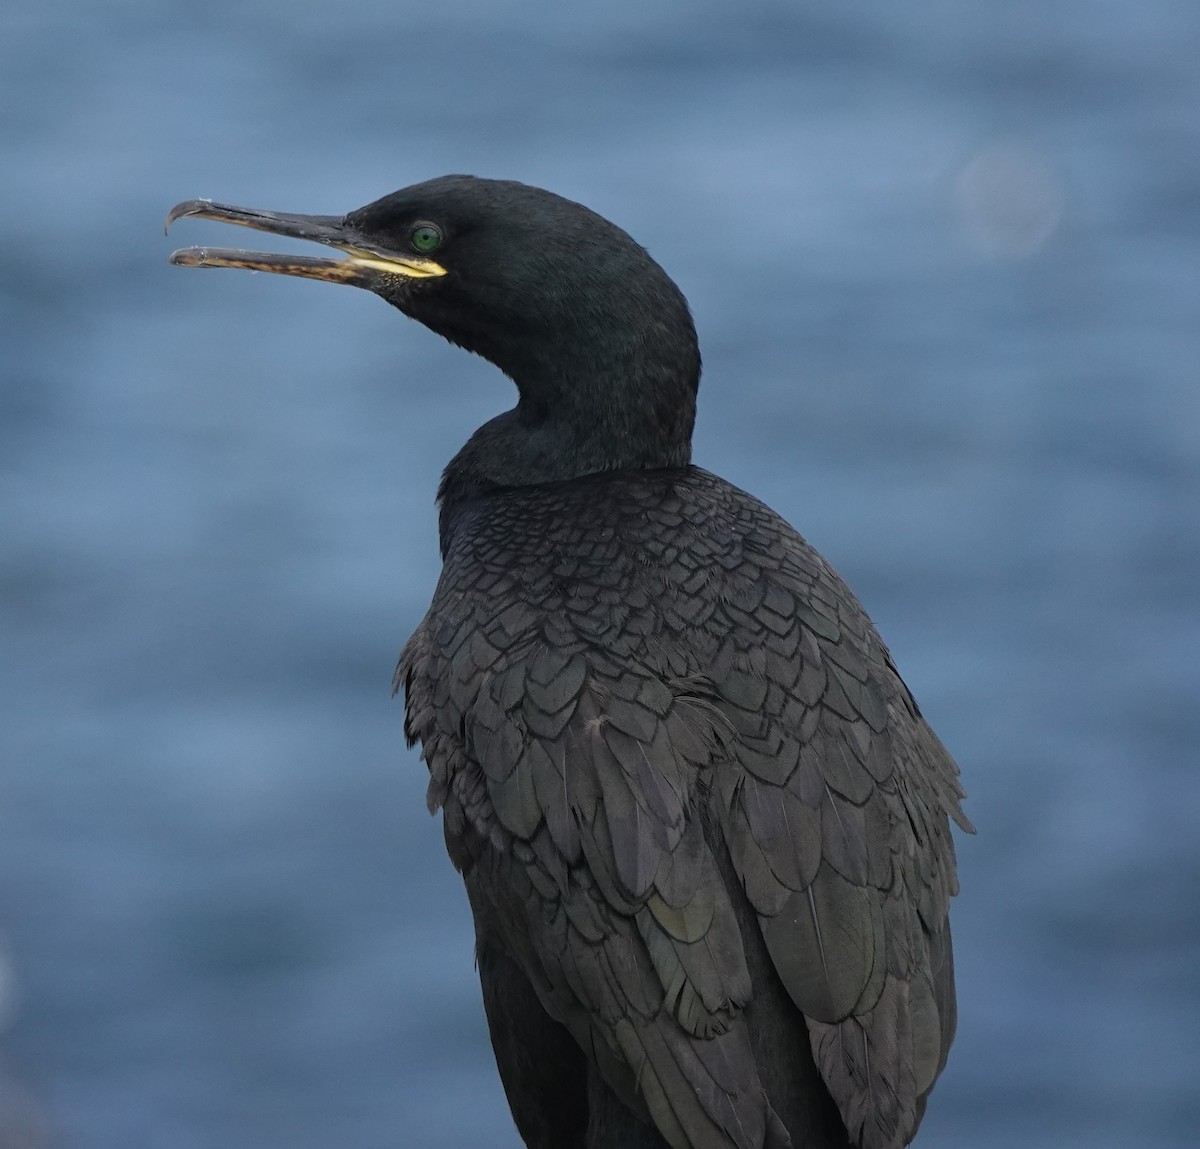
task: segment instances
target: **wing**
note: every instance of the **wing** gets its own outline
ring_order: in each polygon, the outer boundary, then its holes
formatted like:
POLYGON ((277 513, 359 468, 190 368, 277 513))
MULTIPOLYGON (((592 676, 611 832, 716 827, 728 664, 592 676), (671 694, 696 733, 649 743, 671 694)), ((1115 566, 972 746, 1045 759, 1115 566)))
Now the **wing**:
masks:
POLYGON ((477 921, 519 963, 550 1015, 566 1026, 625 1104, 650 1118, 675 1149, 785 1149, 790 1143, 763 1094, 742 1013, 751 991, 738 925, 702 829, 700 778, 709 773, 717 744, 688 707, 705 707, 643 667, 613 659, 520 604, 489 620, 461 605, 460 617, 443 620, 436 635, 419 630, 403 656, 399 673, 407 688, 409 737, 421 740, 431 772, 431 805, 444 807, 450 852, 466 879, 477 921))
POLYGON ((728 852, 782 984, 806 1020, 814 1060, 854 1142, 866 1149, 896 1149, 910 1141, 954 1033, 954 993, 946 904, 957 887, 948 816, 963 824, 956 767, 922 718, 866 615, 835 572, 772 511, 718 480, 692 469, 686 479, 639 480, 627 505, 616 499, 533 518, 494 518, 449 558, 434 606, 403 655, 397 681, 406 687, 408 737, 420 741, 431 772, 430 805, 445 809, 448 845, 466 880, 479 927, 496 934, 534 986, 548 1013, 567 1027, 626 1105, 648 1115, 676 1149, 785 1146, 790 1142, 763 1093, 744 1010, 751 989, 737 920, 713 852, 728 852))
POLYGON ((863 609, 830 566, 764 507, 746 508, 744 561, 717 610, 730 620, 710 672, 714 698, 735 729, 729 765, 717 772, 721 822, 734 863, 757 914, 770 956, 791 998, 807 1019, 814 1057, 854 1142, 868 1149, 890 1149, 908 1144, 923 1113, 925 1099, 946 1059, 956 1022, 947 901, 958 890, 948 815, 970 830, 961 812, 957 767, 921 716, 863 609))

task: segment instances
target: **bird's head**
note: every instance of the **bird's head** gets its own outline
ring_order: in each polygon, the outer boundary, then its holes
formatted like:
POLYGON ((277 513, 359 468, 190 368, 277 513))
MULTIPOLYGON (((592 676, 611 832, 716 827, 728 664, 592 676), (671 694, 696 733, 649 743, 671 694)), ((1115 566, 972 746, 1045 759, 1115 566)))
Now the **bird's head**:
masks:
POLYGON ((693 324, 684 296, 657 263, 627 233, 585 207, 544 190, 509 181, 450 175, 403 189, 341 217, 296 215, 237 208, 200 200, 181 203, 169 213, 167 225, 184 216, 198 216, 315 242, 340 250, 341 256, 318 258, 211 248, 186 248, 171 255, 172 262, 182 266, 240 268, 293 275, 366 288, 447 339, 490 360, 517 383, 521 399, 508 421, 540 439, 539 450, 574 457, 576 474, 621 467, 676 466, 688 460, 700 361, 693 324))

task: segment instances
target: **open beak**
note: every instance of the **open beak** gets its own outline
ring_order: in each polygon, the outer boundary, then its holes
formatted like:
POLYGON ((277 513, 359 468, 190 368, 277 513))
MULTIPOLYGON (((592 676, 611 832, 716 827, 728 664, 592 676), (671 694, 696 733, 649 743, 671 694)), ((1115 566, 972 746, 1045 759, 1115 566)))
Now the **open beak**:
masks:
POLYGON ((314 241, 345 253, 341 257, 323 258, 220 248, 193 247, 177 250, 169 257, 172 264, 191 267, 229 267, 276 273, 347 284, 375 290, 388 278, 409 280, 444 276, 447 270, 437 262, 416 255, 385 250, 355 234, 340 217, 277 213, 223 205, 204 200, 189 200, 174 206, 167 216, 165 231, 181 217, 190 216, 218 220, 278 235, 314 241))

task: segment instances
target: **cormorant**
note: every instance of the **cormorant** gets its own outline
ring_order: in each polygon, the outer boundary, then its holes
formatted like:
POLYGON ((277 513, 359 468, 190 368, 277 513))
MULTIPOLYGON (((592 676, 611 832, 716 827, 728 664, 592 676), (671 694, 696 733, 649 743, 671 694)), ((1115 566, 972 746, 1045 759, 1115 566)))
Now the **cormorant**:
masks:
POLYGON ((701 360, 689 307, 675 283, 627 233, 581 205, 518 182, 451 175, 406 188, 341 217, 276 214, 190 200, 167 217, 199 216, 326 244, 343 253, 330 259, 190 248, 170 257, 177 265, 268 270, 362 287, 502 370, 518 387, 517 406, 480 427, 445 469, 439 491, 442 574, 427 615, 404 648, 394 682, 406 695, 405 733, 430 767, 429 807, 442 810, 448 852, 465 881, 476 925, 478 970, 498 1067, 518 1131, 531 1149, 814 1149, 831 1145, 889 1149, 910 1143, 954 1036, 956 1008, 947 903, 958 887, 948 817, 966 829, 955 763, 925 721, 864 609, 828 563, 770 508, 689 461, 701 360))

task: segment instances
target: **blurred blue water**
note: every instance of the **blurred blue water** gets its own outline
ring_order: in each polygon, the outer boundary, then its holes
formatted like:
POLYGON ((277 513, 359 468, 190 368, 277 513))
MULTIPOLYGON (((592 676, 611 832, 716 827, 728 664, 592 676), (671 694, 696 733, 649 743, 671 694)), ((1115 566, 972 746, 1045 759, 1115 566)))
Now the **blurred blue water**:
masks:
MULTIPOLYGON (((402 745, 400 710, 386 692, 395 654, 424 609, 438 569, 432 499, 440 466, 477 424, 512 402, 505 380, 364 294, 274 277, 185 273, 167 266, 161 219, 174 201, 198 195, 277 209, 339 213, 400 185, 452 170, 519 178, 585 201, 645 241, 692 299, 707 361, 696 460, 765 498, 823 549, 865 599, 925 709, 962 763, 980 836, 960 846, 964 893, 954 912, 961 985, 961 1034, 921 1135, 924 1146, 1194 1146, 1200 1114, 1200 704, 1200 9, 1190 0, 801 5, 496 3, 159 5, 49 1, 0 12, 0 642, 0 924, 16 991, 0 994, 7 1059, 49 1106, 65 1145, 316 1149, 329 1144, 516 1147, 482 1023, 464 898, 423 804, 423 767, 402 745)), ((219 237, 193 221, 179 244, 219 237)))

